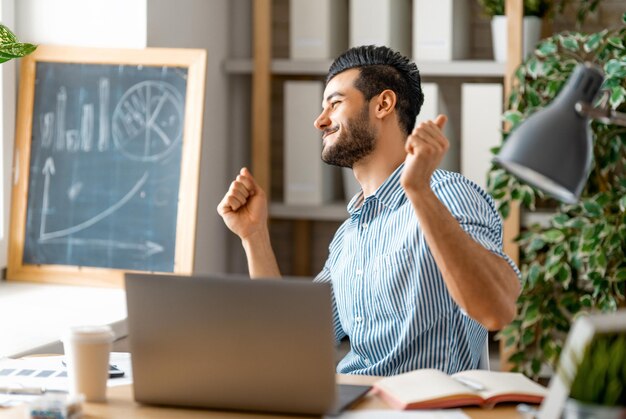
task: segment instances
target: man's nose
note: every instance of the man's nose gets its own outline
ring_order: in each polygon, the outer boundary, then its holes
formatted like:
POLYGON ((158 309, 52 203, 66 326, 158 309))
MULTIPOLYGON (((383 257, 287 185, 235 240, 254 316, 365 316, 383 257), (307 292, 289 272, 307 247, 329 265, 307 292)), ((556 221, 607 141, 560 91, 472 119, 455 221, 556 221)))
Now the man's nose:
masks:
POLYGON ((330 120, 328 117, 326 110, 323 110, 314 122, 314 126, 319 130, 323 130, 330 125, 330 120))

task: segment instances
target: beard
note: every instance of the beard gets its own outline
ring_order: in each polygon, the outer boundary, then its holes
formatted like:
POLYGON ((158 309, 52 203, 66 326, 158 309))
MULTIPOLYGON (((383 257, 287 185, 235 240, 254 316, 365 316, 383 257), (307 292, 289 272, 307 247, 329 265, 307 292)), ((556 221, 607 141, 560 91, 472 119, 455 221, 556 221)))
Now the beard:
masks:
POLYGON ((342 131, 334 143, 328 145, 323 148, 321 157, 324 162, 331 165, 342 167, 352 168, 354 164, 371 153, 374 149, 376 138, 375 133, 369 123, 369 107, 365 105, 359 115, 347 121, 342 131))

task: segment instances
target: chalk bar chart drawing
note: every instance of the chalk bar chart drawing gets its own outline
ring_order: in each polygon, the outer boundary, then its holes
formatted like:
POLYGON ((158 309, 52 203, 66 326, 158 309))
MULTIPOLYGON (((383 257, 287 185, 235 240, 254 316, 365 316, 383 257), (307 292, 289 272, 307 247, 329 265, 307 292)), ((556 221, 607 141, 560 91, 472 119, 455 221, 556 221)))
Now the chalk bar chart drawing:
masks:
MULTIPOLYGON (((35 62, 29 135, 27 166, 27 182, 24 186, 25 201, 23 205, 23 245, 18 250, 22 257, 17 265, 38 267, 53 266, 82 270, 90 268, 139 271, 178 272, 181 218, 188 214, 179 214, 182 188, 186 188, 181 177, 184 170, 183 140, 189 125, 188 104, 190 65, 146 65, 138 63, 55 62, 40 60, 35 62)), ((196 152, 200 154, 198 138, 196 152)), ((191 214, 195 223, 195 208, 191 214)), ((10 255, 11 262, 16 256, 10 255)))

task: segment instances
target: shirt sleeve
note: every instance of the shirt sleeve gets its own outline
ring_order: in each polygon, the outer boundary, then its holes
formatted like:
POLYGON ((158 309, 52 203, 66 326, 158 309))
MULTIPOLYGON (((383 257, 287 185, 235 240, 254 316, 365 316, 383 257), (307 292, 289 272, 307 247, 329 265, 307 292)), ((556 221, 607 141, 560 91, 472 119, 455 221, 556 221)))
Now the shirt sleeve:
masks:
POLYGON ((328 283, 331 285, 331 289, 332 319, 335 337, 336 344, 338 344, 343 338, 347 336, 342 327, 338 312, 334 291, 332 291, 332 284, 330 271, 325 265, 321 272, 315 277, 314 282, 324 283, 328 283))
POLYGON ((502 221, 491 196, 476 184, 459 174, 451 174, 438 181, 431 187, 440 200, 457 220, 464 231, 468 233, 474 240, 493 253, 503 258, 512 268, 520 279, 521 274, 517 266, 503 251, 503 232, 502 221))

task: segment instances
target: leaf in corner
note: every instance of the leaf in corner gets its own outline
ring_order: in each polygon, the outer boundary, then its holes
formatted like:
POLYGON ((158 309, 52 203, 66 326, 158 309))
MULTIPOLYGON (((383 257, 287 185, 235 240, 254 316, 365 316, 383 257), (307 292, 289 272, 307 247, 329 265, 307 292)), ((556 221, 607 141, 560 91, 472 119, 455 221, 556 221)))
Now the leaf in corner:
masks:
POLYGON ((0 23, 0 45, 9 44, 18 42, 16 37, 11 30, 7 28, 7 27, 0 23))
POLYGON ((33 52, 38 46, 32 44, 26 43, 14 43, 10 44, 0 45, 0 57, 5 58, 18 58, 23 57, 33 52))

